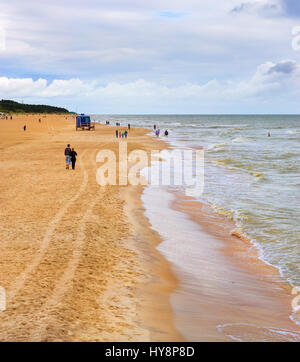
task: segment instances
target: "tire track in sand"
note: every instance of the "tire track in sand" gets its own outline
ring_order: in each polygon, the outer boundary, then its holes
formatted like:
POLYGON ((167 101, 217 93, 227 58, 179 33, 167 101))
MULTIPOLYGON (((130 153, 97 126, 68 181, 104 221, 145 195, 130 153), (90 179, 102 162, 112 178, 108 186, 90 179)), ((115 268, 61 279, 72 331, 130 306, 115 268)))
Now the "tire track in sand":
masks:
MULTIPOLYGON (((84 168, 83 173, 83 181, 78 192, 61 208, 52 220, 49 225, 46 232, 40 247, 38 251, 31 264, 21 273, 7 293, 7 298, 8 302, 14 299, 15 297, 24 285, 28 277, 40 263, 51 241, 51 237, 57 226, 63 217, 68 208, 76 201, 85 190, 88 182, 88 173, 84 168)), ((80 157, 80 162, 84 167, 84 163, 81 163, 82 158, 86 151, 84 151, 80 157)))
MULTIPOLYGON (((40 273, 42 272, 33 273, 42 263, 47 253, 53 254, 49 245, 53 246, 55 235, 55 231, 61 224, 68 208, 86 191, 89 177, 86 168, 82 163, 83 173, 83 181, 77 194, 72 197, 57 213, 50 223, 47 229, 40 247, 31 263, 18 277, 9 289, 9 301, 11 302, 18 295, 23 298, 24 308, 21 313, 14 316, 15 312, 11 311, 10 316, 6 316, 7 327, 4 339, 9 340, 13 339, 21 341, 28 340, 41 340, 45 330, 55 322, 57 318, 61 319, 60 308, 64 301, 63 299, 73 284, 72 281, 78 265, 81 259, 81 252, 84 245, 86 224, 88 218, 96 202, 83 213, 84 223, 80 223, 74 239, 76 244, 73 252, 72 259, 67 262, 67 266, 59 267, 63 271, 51 291, 47 286, 47 278, 44 284, 46 288, 43 293, 49 295, 44 302, 42 302, 42 293, 39 297, 39 301, 43 303, 39 305, 39 303, 32 304, 29 298, 24 299, 24 295, 21 291, 28 282, 33 276, 36 280, 42 280, 48 276, 40 273), (8 318, 11 322, 11 318, 17 318, 14 323, 14 327, 10 329, 8 318)), ((34 290, 32 292, 32 302, 34 302, 38 296, 34 290)), ((102 148, 111 142, 97 145, 102 148)), ((84 150, 80 157, 80 161, 84 155, 88 150, 84 150)), ((95 156, 92 151, 91 159, 95 156)), ((82 200, 87 201, 85 196, 82 200)), ((16 311, 16 308, 11 309, 16 311)), ((93 162, 95 165, 95 158, 93 162)))
MULTIPOLYGON (((65 270, 55 286, 53 291, 41 308, 38 313, 35 314, 34 322, 37 326, 30 334, 29 341, 40 341, 47 340, 47 328, 53 321, 55 325, 56 308, 68 292, 72 285, 72 280, 74 276, 81 257, 86 237, 85 231, 93 209, 98 199, 94 199, 89 206, 81 219, 81 221, 77 229, 76 239, 72 245, 73 250, 73 254, 65 270)), ((91 163, 95 157, 93 153, 91 156, 91 163)), ((95 149, 94 153, 98 151, 95 149)))
POLYGON ((90 205, 84 215, 81 222, 77 232, 77 237, 74 244, 73 249, 74 249, 72 258, 69 262, 67 267, 64 272, 62 276, 57 283, 54 290, 52 294, 39 312, 35 315, 35 319, 38 325, 38 326, 31 334, 29 341, 41 341, 45 339, 44 334, 47 327, 51 321, 51 316, 53 316, 53 308, 55 309, 64 296, 68 291, 72 284, 71 283, 75 273, 77 267, 80 260, 83 248, 86 235, 85 233, 86 227, 92 213, 92 211, 97 201, 98 200, 94 200, 90 205))

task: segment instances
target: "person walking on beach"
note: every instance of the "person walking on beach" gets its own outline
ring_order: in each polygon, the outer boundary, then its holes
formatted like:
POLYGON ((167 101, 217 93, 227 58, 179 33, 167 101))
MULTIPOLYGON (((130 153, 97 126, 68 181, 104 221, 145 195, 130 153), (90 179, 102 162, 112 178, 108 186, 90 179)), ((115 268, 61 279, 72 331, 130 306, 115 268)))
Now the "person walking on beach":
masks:
POLYGON ((65 149, 65 157, 66 165, 66 169, 69 169, 69 165, 71 164, 71 153, 72 151, 70 147, 70 145, 69 143, 65 149))
POLYGON ((155 123, 153 128, 154 128, 155 131, 156 129, 156 125, 155 123))
POLYGON ((116 138, 118 138, 118 130, 116 130, 116 138))
POLYGON ((124 133, 125 138, 127 138, 128 133, 126 129, 124 133))
POLYGON ((128 124, 128 130, 130 130, 131 126, 132 125, 128 124))
POLYGON ((72 171, 73 170, 75 170, 75 166, 76 162, 77 153, 74 149, 73 147, 71 153, 72 171))
POLYGON ((23 128, 24 130, 25 132, 26 130, 26 126, 25 124, 23 128))
POLYGON ((168 130, 165 130, 165 135, 167 138, 168 134, 168 130))

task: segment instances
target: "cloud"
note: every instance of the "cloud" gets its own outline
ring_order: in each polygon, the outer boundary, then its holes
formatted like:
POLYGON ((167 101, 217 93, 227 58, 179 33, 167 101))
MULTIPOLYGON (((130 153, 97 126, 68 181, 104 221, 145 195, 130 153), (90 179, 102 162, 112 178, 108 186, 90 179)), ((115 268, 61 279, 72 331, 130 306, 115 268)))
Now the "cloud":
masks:
POLYGON ((291 74, 297 71, 298 70, 298 66, 296 62, 291 60, 286 60, 288 61, 282 61, 278 63, 273 66, 272 65, 268 71, 268 74, 277 73, 291 74))
POLYGON ((240 14, 244 13, 253 14, 257 14, 261 16, 279 16, 283 17, 285 16, 289 17, 296 18, 300 17, 300 4, 299 0, 255 0, 243 2, 233 7, 230 12, 233 14, 240 14))
POLYGON ((193 83, 187 83, 173 87, 162 84, 141 79, 126 83, 110 82, 105 85, 97 81, 83 81, 79 79, 55 80, 49 83, 44 79, 39 79, 35 81, 31 79, 18 79, 0 78, 0 97, 27 97, 31 99, 43 99, 43 103, 55 100, 59 100, 64 103, 71 101, 83 106, 87 103, 91 107, 96 107, 107 110, 107 113, 127 113, 133 110, 137 113, 143 109, 147 109, 151 113, 157 113, 157 110, 165 110, 172 113, 172 109, 176 109, 181 114, 188 107, 194 111, 197 106, 200 113, 203 106, 215 107, 221 105, 226 106, 234 104, 249 103, 260 100, 273 102, 277 97, 281 99, 288 96, 298 99, 300 91, 298 86, 300 78, 300 65, 292 60, 284 60, 277 63, 267 62, 258 66, 253 76, 247 79, 223 81, 211 80, 203 84, 193 83))
POLYGON ((286 46, 285 33, 279 23, 266 24, 264 19, 254 18, 248 23, 228 13, 237 4, 236 0, 200 2, 196 0, 185 2, 167 0, 146 2, 137 1, 101 1, 87 0, 83 3, 78 1, 68 1, 60 2, 56 0, 39 2, 34 1, 4 0, 5 6, 1 8, 0 21, 4 21, 7 39, 5 52, 0 52, 0 76, 9 74, 18 77, 28 76, 50 78, 71 78, 92 79, 98 77, 107 81, 129 81, 139 78, 158 81, 167 78, 170 83, 176 79, 180 82, 191 81, 201 82, 215 77, 231 75, 236 66, 232 61, 232 55, 241 62, 245 60, 245 65, 250 67, 244 71, 250 71, 252 66, 267 59, 275 59, 281 48, 286 46))
POLYGON ((30 96, 34 96, 40 94, 42 94, 43 90, 47 87, 47 81, 44 79, 39 79, 36 81, 30 78, 17 79, 4 77, 0 77, 0 93, 3 99, 6 96, 21 97, 30 96))
POLYGON ((267 62, 258 66, 254 75, 246 81, 242 81, 236 84, 232 89, 228 89, 227 92, 236 94, 236 92, 242 96, 240 97, 254 97, 258 99, 273 100, 277 97, 280 99, 287 97, 288 95, 293 97, 296 92, 298 95, 300 90, 298 84, 300 77, 300 65, 294 61, 290 60, 284 60, 277 63, 267 62))
POLYGON ((235 14, 247 13, 250 14, 258 14, 264 16, 276 16, 282 13, 282 7, 281 0, 262 0, 260 1, 255 1, 243 2, 231 9, 230 13, 235 14))
POLYGON ((190 0, 186 2, 179 0, 154 0, 150 1, 130 0, 87 0, 83 2, 78 0, 45 0, 41 2, 34 0, 3 0, 1 6, 0 25, 6 32, 6 51, 0 51, 0 77, 6 78, 5 83, 11 97, 27 96, 34 100, 47 98, 54 103, 68 101, 70 105, 81 104, 86 111, 99 105, 116 110, 115 101, 119 110, 134 109, 134 104, 142 110, 143 104, 153 111, 158 104, 166 105, 167 109, 175 108, 189 113, 191 102, 201 111, 206 103, 217 104, 232 103, 232 113, 235 109, 234 102, 242 97, 269 97, 269 92, 281 91, 287 84, 289 76, 294 75, 291 64, 279 64, 278 59, 292 59, 297 55, 291 46, 292 37, 291 30, 295 22, 291 15, 295 10, 296 3, 280 0, 212 0, 208 1, 190 0), (253 72, 259 64, 269 64, 268 74, 253 72), (14 83, 23 82, 23 86, 16 89, 15 94, 11 85, 14 79, 14 83), (268 63, 269 59, 275 59, 273 66, 268 63), (99 101, 99 97, 105 100, 105 104, 99 101))
POLYGON ((254 4, 249 2, 245 3, 246 2, 242 3, 236 6, 232 9, 231 8, 231 13, 240 13, 251 10, 254 6, 254 4))

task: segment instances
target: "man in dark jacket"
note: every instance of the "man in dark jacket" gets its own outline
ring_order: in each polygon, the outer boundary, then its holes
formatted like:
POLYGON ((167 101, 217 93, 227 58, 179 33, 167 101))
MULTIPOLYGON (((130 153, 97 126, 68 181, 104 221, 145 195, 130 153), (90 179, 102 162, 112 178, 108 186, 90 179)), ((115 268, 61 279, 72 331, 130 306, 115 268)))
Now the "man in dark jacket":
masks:
POLYGON ((75 170, 76 159, 77 153, 74 149, 75 148, 72 148, 71 155, 72 169, 75 170))
POLYGON ((66 165, 66 169, 69 169, 69 165, 71 164, 71 151, 72 153, 70 146, 70 144, 68 144, 65 150, 65 155, 66 165))

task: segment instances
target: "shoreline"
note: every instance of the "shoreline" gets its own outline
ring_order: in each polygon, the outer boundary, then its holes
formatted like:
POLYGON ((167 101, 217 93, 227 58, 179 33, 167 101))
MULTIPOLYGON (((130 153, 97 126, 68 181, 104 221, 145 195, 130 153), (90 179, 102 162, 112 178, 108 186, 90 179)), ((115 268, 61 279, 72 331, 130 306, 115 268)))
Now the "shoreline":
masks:
MULTIPOLYGON (((174 201, 169 199, 169 203, 151 206, 157 192, 162 200, 167 197, 157 191, 148 193, 144 202, 150 209, 148 217, 163 240, 158 249, 170 262, 174 273, 179 281, 179 287, 171 296, 172 304, 175 317, 175 325, 188 341, 227 341, 231 340, 248 341, 300 341, 300 328, 293 319, 293 309, 291 304, 293 299, 292 286, 280 275, 280 271, 274 266, 269 265, 259 257, 259 249, 248 238, 241 234, 236 224, 228 218, 216 212, 213 208, 190 197, 183 196, 179 191, 169 190, 170 194, 175 195, 174 201), (195 262, 195 269, 183 268, 184 258, 191 260, 198 251, 199 247, 193 246, 193 253, 187 254, 178 244, 186 241, 185 237, 194 226, 198 228, 194 242, 202 242, 201 252, 206 256, 199 255, 199 269, 195 262), (171 223, 165 222, 163 227, 155 227, 164 213, 172 214, 172 210, 182 214, 172 219, 173 225, 180 223, 184 224, 184 214, 192 224, 185 228, 178 243, 174 233, 169 236, 167 231, 172 227, 171 223), (205 278, 201 277, 202 268, 210 270, 210 273, 218 273, 212 278, 207 274, 210 284, 205 288, 219 290, 204 292, 200 290, 206 283, 205 278), (195 282, 201 286, 199 290, 189 281, 196 276, 195 282), (215 247, 209 248, 203 242, 206 238, 215 247), (200 314, 210 314, 213 318, 202 318, 200 314), (213 268, 205 259, 215 260, 213 268), (222 285, 221 281, 232 284, 232 288, 222 285), (183 262, 177 259, 176 254, 182 254, 183 262), (228 278, 223 278, 229 271, 228 278), (238 284, 239 291, 234 290, 238 284), (165 210, 160 214, 161 207, 165 210), (220 309, 220 304, 226 305, 220 309), (252 291, 250 294, 247 286, 252 291), (222 288, 226 290, 220 292, 222 288)), ((190 247, 187 242, 186 248, 190 247)))
POLYGON ((132 227, 132 239, 135 246, 139 252, 139 257, 143 265, 146 266, 147 275, 143 281, 144 287, 139 290, 140 301, 138 307, 143 324, 146 325, 150 333, 150 341, 178 342, 186 340, 177 330, 174 325, 174 316, 170 302, 170 296, 178 287, 178 280, 171 270, 171 263, 157 250, 157 246, 163 241, 158 233, 154 231, 145 215, 145 210, 141 200, 141 195, 143 192, 143 188, 140 189, 137 196, 136 187, 129 187, 122 191, 121 196, 126 202, 125 212, 132 227))
MULTIPOLYGON (((216 242, 214 250, 210 250, 204 241, 201 246, 206 250, 205 258, 214 257, 214 269, 218 270, 219 275, 210 279, 212 285, 217 286, 215 291, 203 296, 210 301, 209 309, 214 317, 218 332, 222 332, 221 324, 224 328, 223 333, 229 340, 252 341, 291 341, 300 340, 300 328, 289 319, 293 312, 291 304, 293 297, 290 284, 281 277, 277 268, 270 266, 258 258, 258 250, 247 240, 243 240, 230 234, 235 224, 224 216, 217 214, 209 206, 187 198, 177 196, 171 205, 173 209, 188 215, 189 219, 198 225, 205 240, 209 234, 209 242, 216 242), (222 279, 224 284, 224 290, 219 290, 222 279), (285 333, 292 333, 289 337, 282 335, 285 333), (215 304, 211 301, 215 297, 215 304)), ((208 267, 206 261, 202 260, 204 268, 208 267)))

